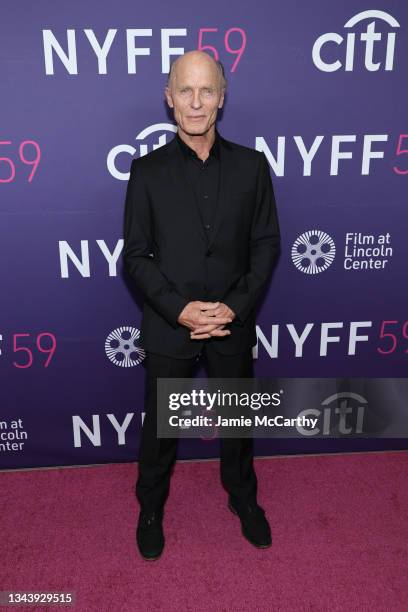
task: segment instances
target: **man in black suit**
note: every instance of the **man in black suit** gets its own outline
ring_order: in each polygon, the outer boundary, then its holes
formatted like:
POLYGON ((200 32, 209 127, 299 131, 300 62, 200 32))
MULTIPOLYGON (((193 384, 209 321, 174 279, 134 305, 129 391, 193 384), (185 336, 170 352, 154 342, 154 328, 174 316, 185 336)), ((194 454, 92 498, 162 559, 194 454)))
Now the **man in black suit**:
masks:
MULTIPOLYGON (((280 248, 280 232, 269 166, 263 153, 224 139, 216 128, 217 111, 223 106, 226 82, 222 64, 203 51, 190 51, 181 56, 172 64, 165 92, 168 105, 173 109, 177 128, 176 137, 166 144, 132 161, 125 204, 123 257, 127 271, 144 296, 141 343, 146 352, 146 384, 145 411, 139 455, 139 472, 135 492, 141 506, 136 534, 139 551, 145 559, 157 559, 164 548, 163 509, 169 491, 171 471, 177 455, 178 439, 157 438, 156 382, 158 377, 190 378, 199 358, 204 357, 208 376, 223 378, 253 377, 252 347, 256 344, 255 305, 270 275, 280 248)), ((228 508, 240 517, 243 535, 258 548, 271 546, 271 531, 264 511, 257 503, 257 480, 253 464, 253 441, 251 437, 239 439, 220 438, 220 461, 221 481, 229 495, 228 508)))

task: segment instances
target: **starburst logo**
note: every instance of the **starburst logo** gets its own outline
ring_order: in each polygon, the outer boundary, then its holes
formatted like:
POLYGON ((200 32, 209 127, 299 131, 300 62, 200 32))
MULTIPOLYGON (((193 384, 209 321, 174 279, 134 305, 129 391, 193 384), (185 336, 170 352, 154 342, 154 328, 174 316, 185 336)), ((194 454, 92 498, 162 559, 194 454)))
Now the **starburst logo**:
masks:
POLYGON ((303 233, 297 238, 292 247, 292 260, 298 270, 306 274, 316 274, 324 271, 330 266, 334 259, 335 255, 335 245, 333 240, 329 235, 322 231, 318 230, 312 230, 303 233))
POLYGON ((136 328, 128 326, 122 326, 112 331, 107 337, 105 343, 105 351, 110 361, 116 365, 122 367, 132 367, 141 363, 145 357, 145 350, 139 344, 140 330, 136 328))

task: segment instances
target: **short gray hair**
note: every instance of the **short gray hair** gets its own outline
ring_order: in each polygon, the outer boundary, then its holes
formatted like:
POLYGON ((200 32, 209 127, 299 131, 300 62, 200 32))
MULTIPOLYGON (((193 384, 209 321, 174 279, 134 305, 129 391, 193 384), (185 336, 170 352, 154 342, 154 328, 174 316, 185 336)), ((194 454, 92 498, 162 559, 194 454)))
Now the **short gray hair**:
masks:
MULTIPOLYGON (((218 68, 221 82, 221 88, 225 90, 227 86, 227 79, 226 79, 224 66, 220 60, 216 60, 213 58, 218 68)), ((173 67, 177 61, 181 56, 178 57, 172 60, 169 71, 167 79, 167 85, 169 88, 173 73, 173 67)))

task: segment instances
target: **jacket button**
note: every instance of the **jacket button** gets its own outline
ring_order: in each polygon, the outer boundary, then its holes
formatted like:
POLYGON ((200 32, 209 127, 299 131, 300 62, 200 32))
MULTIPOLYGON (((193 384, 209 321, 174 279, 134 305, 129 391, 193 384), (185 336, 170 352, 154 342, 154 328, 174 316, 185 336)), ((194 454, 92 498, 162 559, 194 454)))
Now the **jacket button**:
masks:
POLYGON ((210 250, 208 250, 206 253, 206 257, 209 257, 214 253, 210 250))

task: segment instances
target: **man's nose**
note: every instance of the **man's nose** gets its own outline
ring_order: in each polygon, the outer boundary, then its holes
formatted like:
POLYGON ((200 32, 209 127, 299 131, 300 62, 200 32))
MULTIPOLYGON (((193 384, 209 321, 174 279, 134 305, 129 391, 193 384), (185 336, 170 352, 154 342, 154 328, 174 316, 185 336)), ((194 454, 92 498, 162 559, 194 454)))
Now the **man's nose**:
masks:
POLYGON ((191 104, 194 108, 199 108, 201 105, 201 101, 200 94, 198 90, 197 90, 193 92, 193 96, 191 104))

